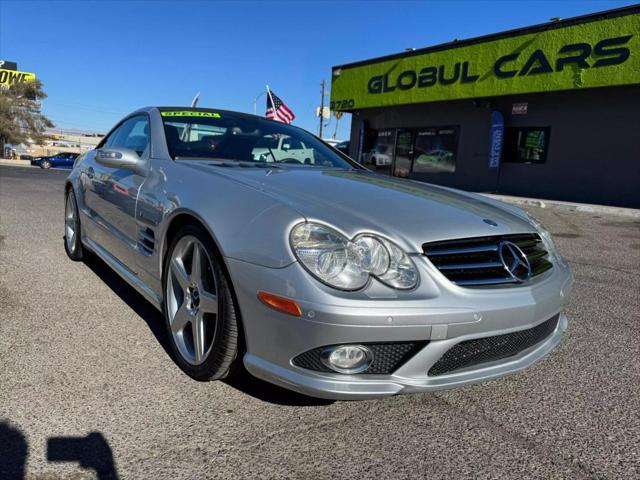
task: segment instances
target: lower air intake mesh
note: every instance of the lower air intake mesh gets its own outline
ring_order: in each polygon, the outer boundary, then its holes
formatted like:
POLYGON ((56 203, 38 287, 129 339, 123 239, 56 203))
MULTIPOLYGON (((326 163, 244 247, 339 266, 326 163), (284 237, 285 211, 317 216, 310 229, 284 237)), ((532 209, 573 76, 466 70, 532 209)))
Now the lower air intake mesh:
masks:
POLYGON ((430 376, 437 376, 460 369, 513 356, 547 338, 556 328, 559 316, 557 315, 550 319, 530 329, 518 331, 507 334, 475 339, 462 342, 454 346, 449 350, 432 366, 428 372, 430 376))

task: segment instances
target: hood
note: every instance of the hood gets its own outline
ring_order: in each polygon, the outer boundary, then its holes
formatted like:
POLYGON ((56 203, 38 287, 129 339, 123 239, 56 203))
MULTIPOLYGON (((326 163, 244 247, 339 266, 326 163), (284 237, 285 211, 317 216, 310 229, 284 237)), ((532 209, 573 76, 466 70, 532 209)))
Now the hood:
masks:
POLYGON ((350 238, 361 232, 378 233, 394 241, 410 252, 421 252, 423 243, 444 240, 473 237, 534 232, 534 228, 519 209, 481 196, 421 182, 395 178, 366 171, 354 171, 301 168, 257 168, 223 167, 201 161, 192 161, 189 166, 221 176, 259 190, 296 210, 308 220, 327 224, 343 232, 350 238), (485 221, 495 222, 497 226, 491 225, 485 221))

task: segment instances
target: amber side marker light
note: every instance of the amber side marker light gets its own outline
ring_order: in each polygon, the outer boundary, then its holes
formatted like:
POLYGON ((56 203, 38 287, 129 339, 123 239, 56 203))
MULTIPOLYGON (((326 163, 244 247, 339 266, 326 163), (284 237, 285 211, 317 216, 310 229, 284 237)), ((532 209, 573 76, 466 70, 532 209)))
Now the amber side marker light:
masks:
POLYGON ((294 316, 301 317, 302 315, 302 311, 299 305, 293 300, 275 295, 264 291, 260 291, 256 294, 260 300, 268 306, 278 311, 294 316))

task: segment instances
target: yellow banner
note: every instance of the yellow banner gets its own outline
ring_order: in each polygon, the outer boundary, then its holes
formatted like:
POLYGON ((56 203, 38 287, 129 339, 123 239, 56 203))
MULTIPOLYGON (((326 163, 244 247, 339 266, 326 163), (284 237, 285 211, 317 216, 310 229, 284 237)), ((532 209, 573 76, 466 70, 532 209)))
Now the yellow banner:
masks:
POLYGON ((221 118, 219 113, 212 112, 190 111, 162 111, 160 116, 167 117, 200 117, 217 118, 221 118))

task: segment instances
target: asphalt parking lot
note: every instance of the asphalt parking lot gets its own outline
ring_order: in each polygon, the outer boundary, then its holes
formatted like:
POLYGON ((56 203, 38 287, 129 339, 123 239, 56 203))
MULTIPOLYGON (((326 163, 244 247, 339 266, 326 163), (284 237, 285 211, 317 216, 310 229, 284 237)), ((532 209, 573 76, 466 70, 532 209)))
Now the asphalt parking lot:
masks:
POLYGON ((571 263, 577 281, 567 311, 571 325, 561 345, 545 360, 517 376, 451 391, 358 402, 317 402, 249 378, 235 383, 198 383, 185 376, 171 360, 160 314, 97 259, 75 264, 67 259, 63 247, 63 172, 0 165, 0 478, 71 478, 365 478, 640 478, 640 219, 548 209, 529 209, 552 231, 558 247, 571 263))

